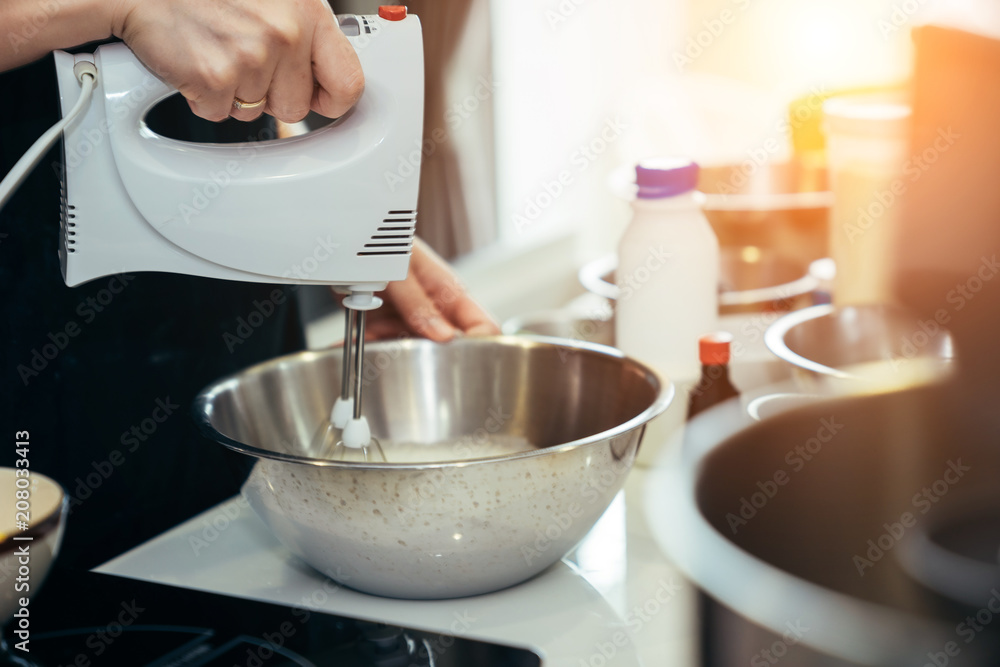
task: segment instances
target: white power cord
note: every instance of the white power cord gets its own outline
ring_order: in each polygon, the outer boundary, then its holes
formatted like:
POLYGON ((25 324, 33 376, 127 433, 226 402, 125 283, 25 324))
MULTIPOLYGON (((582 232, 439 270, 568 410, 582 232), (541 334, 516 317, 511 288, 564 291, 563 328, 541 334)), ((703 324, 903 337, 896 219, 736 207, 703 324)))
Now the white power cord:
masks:
POLYGON ((91 99, 97 76, 97 68, 92 62, 80 61, 75 64, 74 73, 81 85, 81 95, 75 104, 66 116, 44 133, 18 161, 0 183, 0 209, 4 206, 10 197, 40 160, 57 140, 64 130, 84 109, 91 99))

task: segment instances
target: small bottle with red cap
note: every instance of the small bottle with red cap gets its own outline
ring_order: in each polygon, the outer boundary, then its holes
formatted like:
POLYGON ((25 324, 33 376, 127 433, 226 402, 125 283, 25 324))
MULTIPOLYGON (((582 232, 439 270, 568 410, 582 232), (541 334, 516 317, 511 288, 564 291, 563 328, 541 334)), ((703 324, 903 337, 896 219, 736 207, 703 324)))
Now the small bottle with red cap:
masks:
POLYGON ((739 396, 739 392, 732 383, 729 376, 730 347, 733 336, 725 332, 716 332, 701 336, 699 340, 699 355, 701 363, 701 377, 689 394, 688 415, 689 420, 698 414, 720 403, 739 396))

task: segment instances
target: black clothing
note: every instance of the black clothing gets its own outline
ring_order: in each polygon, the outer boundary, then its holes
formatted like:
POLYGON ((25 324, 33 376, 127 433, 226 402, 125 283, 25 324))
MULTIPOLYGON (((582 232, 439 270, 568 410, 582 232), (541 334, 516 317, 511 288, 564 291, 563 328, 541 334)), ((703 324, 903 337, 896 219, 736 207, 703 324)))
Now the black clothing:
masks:
MULTIPOLYGON (((0 387, 0 426, 7 440, 0 448, 0 465, 14 465, 14 431, 30 431, 30 470, 56 478, 74 499, 59 564, 76 567, 93 567, 238 492, 239 484, 228 450, 201 437, 190 416, 191 398, 209 382, 262 360, 303 347, 292 287, 231 282, 168 274, 139 273, 102 278, 72 289, 63 284, 57 254, 59 188, 58 147, 39 165, 0 214, 0 355, 3 377, 0 387), (223 334, 237 335, 237 321, 255 310, 255 301, 268 301, 276 288, 289 298, 239 345, 223 334)), ((0 173, 5 174, 34 141, 60 117, 52 56, 0 76, 0 173)), ((247 137, 260 129, 241 126, 247 137)))

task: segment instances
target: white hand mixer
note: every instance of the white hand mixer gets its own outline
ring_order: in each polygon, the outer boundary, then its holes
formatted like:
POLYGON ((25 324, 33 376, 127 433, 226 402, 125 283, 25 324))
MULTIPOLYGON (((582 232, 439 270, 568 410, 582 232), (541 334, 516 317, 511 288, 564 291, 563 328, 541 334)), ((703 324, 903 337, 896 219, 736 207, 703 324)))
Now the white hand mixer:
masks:
POLYGON ((59 257, 67 286, 122 272, 160 271, 252 282, 332 285, 347 294, 342 393, 330 417, 334 429, 343 430, 335 456, 359 459, 382 455, 360 410, 365 312, 382 304, 373 293, 406 276, 415 232, 423 116, 423 52, 419 19, 394 8, 373 16, 344 15, 337 18, 360 58, 366 81, 365 92, 353 109, 334 123, 303 136, 239 144, 192 143, 157 135, 143 121, 149 110, 176 91, 149 71, 124 44, 102 45, 92 54, 55 53, 63 119, 36 143, 0 185, 0 206, 63 131, 65 138, 59 257), (351 371, 355 376, 353 398, 348 395, 351 371))

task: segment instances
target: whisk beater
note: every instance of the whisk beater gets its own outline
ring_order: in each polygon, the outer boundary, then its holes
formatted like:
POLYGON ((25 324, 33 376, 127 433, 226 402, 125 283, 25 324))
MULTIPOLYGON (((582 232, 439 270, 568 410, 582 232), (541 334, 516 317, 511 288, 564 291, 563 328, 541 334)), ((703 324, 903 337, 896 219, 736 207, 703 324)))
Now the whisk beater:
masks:
POLYGON ((345 329, 341 392, 330 412, 329 419, 321 423, 312 440, 312 450, 318 457, 334 460, 372 462, 385 462, 386 458, 380 444, 371 434, 367 419, 361 413, 361 403, 363 383, 364 339, 366 312, 381 305, 381 299, 370 294, 354 293, 344 300, 345 310, 345 329), (353 378, 353 397, 351 392, 353 378))

